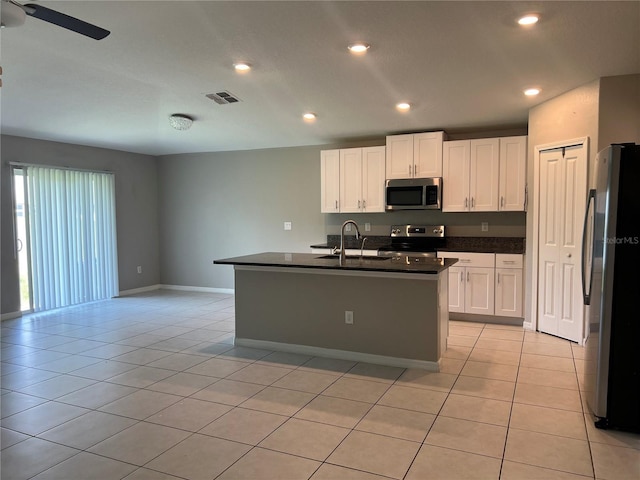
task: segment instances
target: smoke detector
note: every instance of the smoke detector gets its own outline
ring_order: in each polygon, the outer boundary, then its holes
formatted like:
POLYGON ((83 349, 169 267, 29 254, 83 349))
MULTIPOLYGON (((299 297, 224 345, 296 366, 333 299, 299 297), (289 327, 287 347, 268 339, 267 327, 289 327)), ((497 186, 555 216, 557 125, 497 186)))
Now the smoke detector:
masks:
POLYGON ((233 94, 227 91, 222 91, 214 93, 204 95, 210 99, 221 105, 236 103, 240 102, 239 98, 233 94))

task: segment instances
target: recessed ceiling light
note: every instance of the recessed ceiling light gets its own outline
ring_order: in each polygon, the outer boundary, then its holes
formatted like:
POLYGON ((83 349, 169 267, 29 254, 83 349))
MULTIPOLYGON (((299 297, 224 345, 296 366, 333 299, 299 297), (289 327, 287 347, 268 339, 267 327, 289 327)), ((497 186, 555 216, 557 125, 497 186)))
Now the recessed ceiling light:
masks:
POLYGON ((396 109, 404 112, 410 110, 411 106, 410 104, 405 102, 401 102, 401 103, 396 104, 396 109))
POLYGON ((243 73, 248 71, 251 70, 251 65, 247 63, 244 62, 234 63, 234 67, 237 72, 243 73))
POLYGON ((532 25, 538 22, 539 20, 539 16, 535 14, 528 14, 518 19, 518 24, 524 26, 532 25))
POLYGON ((307 112, 303 114, 303 119, 308 122, 311 122, 316 120, 317 116, 315 113, 311 112, 307 112))
POLYGON ((359 43, 354 43, 349 45, 348 48, 349 49, 351 53, 357 54, 361 54, 366 53, 370 46, 369 44, 358 42, 359 43))
POLYGON ((539 94, 541 90, 538 88, 529 88, 523 91, 526 96, 535 96, 539 94))

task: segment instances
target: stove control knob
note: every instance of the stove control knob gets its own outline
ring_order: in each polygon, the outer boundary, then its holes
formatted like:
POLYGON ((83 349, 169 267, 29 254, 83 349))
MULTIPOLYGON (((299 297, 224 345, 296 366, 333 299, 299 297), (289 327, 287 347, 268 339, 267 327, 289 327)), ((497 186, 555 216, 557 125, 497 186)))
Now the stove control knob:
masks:
POLYGON ((441 229, 435 228, 433 231, 434 234, 440 234, 442 233, 441 229))

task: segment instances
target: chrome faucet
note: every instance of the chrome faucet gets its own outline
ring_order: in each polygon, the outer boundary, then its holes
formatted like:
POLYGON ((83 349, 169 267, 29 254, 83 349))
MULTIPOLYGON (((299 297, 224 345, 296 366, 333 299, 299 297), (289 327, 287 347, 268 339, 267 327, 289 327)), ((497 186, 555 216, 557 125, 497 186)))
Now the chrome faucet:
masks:
POLYGON ((341 266, 345 264, 346 258, 344 242, 345 228, 348 224, 354 225, 356 230, 356 239, 363 237, 360 233, 359 228, 356 222, 352 220, 348 220, 343 223, 341 228, 340 243, 340 252, 339 263, 341 266))

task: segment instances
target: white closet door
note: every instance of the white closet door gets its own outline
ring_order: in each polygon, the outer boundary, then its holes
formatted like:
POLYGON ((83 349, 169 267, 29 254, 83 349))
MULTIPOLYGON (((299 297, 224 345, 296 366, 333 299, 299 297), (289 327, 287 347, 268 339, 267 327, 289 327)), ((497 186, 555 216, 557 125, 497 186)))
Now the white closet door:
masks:
POLYGON ((579 146, 570 148, 549 150, 540 152, 539 225, 538 302, 538 327, 540 331, 578 342, 583 334, 583 312, 580 281, 580 262, 582 222, 585 207, 587 172, 586 148, 579 146))

